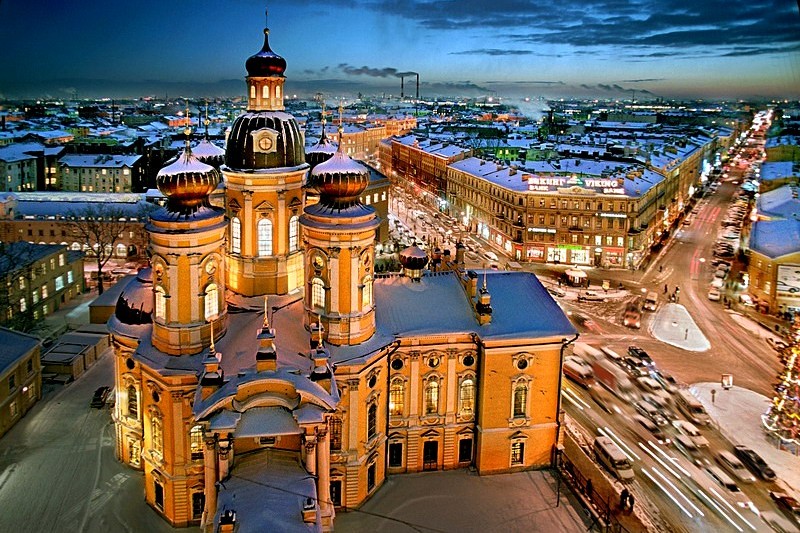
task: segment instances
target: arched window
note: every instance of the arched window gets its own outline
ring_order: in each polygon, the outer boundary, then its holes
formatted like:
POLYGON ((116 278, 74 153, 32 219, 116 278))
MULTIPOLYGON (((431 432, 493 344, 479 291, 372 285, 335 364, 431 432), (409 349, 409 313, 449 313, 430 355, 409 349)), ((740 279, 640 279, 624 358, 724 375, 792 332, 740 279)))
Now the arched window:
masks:
POLYGON ((138 419, 138 400, 137 391, 134 385, 129 385, 127 389, 127 405, 128 417, 138 419))
POLYGON ((117 257, 126 257, 127 255, 127 245, 122 243, 118 243, 116 247, 116 253, 117 257))
POLYGON ((256 87, 253 85, 251 85, 250 88, 250 98, 255 98, 256 96, 256 87))
POLYGON ((272 243, 272 222, 268 219, 261 219, 258 223, 257 227, 258 243, 258 256, 270 256, 273 254, 272 243))
POLYGON ((163 431, 161 418, 157 416, 153 416, 151 420, 152 444, 152 451, 159 456, 163 456, 163 431))
POLYGON ((513 402, 513 414, 514 418, 527 416, 527 398, 528 388, 526 383, 519 383, 514 387, 513 402))
POLYGON ((166 320, 166 297, 165 290, 160 286, 155 287, 155 315, 156 319, 162 320, 166 320))
POLYGON ((376 435, 377 431, 377 407, 375 403, 372 403, 368 408, 367 431, 368 438, 370 439, 376 435))
POLYGON ((315 308, 325 308, 325 294, 324 285, 323 281, 319 278, 313 278, 311 284, 312 284, 311 297, 311 306, 315 308))
POLYGON ((363 281, 362 298, 362 307, 368 307, 372 305, 373 293, 373 282, 371 276, 366 276, 363 281))
POLYGON ((269 87, 268 85, 264 85, 263 87, 262 85, 262 98, 267 99, 269 98, 269 87))
POLYGON ((389 409, 390 415, 397 416, 402 416, 404 409, 404 380, 397 378, 392 381, 390 388, 389 403, 389 409))
POLYGON ((206 287, 205 296, 205 319, 208 321, 216 318, 219 313, 218 290, 216 284, 211 283, 206 287))
POLYGON ((463 415, 472 415, 474 411, 475 389, 475 384, 473 379, 470 377, 464 379, 461 383, 459 389, 459 412, 463 415))
POLYGON ((275 89, 275 95, 276 99, 282 98, 281 97, 281 88, 280 86, 276 86, 275 89))
POLYGON ((234 217, 231 221, 231 252, 237 254, 241 253, 241 223, 238 218, 234 217))
POLYGON ((437 380, 430 380, 425 387, 425 414, 435 414, 438 412, 439 390, 439 384, 437 380))
POLYGON ((299 238, 299 217, 295 215, 290 218, 289 223, 289 251, 294 252, 298 250, 299 238))
POLYGON ((191 428, 189 436, 190 438, 190 442, 191 458, 194 460, 203 459, 203 433, 202 426, 196 425, 191 428))

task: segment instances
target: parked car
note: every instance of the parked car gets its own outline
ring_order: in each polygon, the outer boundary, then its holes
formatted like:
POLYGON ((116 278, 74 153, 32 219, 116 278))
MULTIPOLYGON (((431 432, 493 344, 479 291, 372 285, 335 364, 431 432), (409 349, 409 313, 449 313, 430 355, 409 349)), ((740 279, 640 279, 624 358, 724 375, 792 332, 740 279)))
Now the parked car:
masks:
POLYGON ((775 351, 781 352, 788 347, 787 343, 782 340, 772 337, 767 337, 766 341, 775 351))
POLYGON ((740 460, 736 456, 730 452, 724 450, 719 452, 716 457, 716 461, 721 465, 724 470, 740 481, 747 483, 752 483, 756 481, 756 479, 751 472, 747 470, 740 460))
POLYGON ((597 293, 593 291, 585 291, 578 295, 578 301, 606 302, 607 298, 603 295, 597 293))
POLYGON ((716 288, 712 287, 708 292, 708 299, 712 301, 719 301, 721 298, 721 293, 718 288, 716 288))
POLYGON ((99 409, 104 407, 111 390, 111 388, 107 386, 101 386, 95 390, 93 397, 90 403, 90 407, 99 409))
POLYGON ((734 446, 734 453, 746 467, 763 480, 768 481, 774 481, 776 477, 775 473, 757 453, 748 447, 741 445, 734 446))
POLYGON ((800 502, 791 496, 784 493, 771 491, 769 493, 771 498, 775 501, 777 507, 793 519, 795 523, 800 524, 800 502))
POLYGON ((653 366, 654 363, 653 360, 646 351, 639 347, 634 345, 628 347, 628 354, 639 359, 648 366, 653 366))

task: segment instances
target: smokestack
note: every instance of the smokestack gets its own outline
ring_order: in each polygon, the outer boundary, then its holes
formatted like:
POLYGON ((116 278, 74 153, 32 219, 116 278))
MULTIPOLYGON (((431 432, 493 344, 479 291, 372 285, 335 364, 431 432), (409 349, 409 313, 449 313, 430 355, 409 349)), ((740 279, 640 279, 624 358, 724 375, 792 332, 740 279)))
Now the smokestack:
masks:
POLYGON ((404 97, 404 76, 400 76, 401 80, 401 101, 404 97))
POLYGON ((419 91, 419 75, 417 72, 416 77, 416 100, 419 101, 419 96, 420 98, 419 91))

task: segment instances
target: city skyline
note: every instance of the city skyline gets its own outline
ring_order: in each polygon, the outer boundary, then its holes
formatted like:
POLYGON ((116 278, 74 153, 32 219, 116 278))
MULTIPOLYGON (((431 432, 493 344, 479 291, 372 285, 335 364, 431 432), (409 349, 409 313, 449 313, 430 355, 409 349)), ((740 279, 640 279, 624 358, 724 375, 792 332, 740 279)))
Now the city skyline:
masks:
MULTIPOLYGON (((399 6, 389 2, 304 0, 297 2, 269 2, 272 49, 287 59, 287 94, 382 94, 400 96, 400 73, 406 73, 405 96, 415 94, 415 73, 419 73, 421 97, 456 95, 508 97, 665 98, 796 98, 800 92, 800 18, 795 2, 775 6, 765 1, 707 2, 695 5, 681 0, 620 2, 609 0, 560 3, 557 7, 514 0, 492 2, 412 0, 399 6)), ((244 94, 244 58, 259 50, 265 4, 256 1, 175 3, 140 2, 134 12, 121 2, 86 1, 77 8, 49 0, 23 4, 0 2, 0 31, 7 37, 0 63, 0 98, 134 96, 235 96, 244 94)))

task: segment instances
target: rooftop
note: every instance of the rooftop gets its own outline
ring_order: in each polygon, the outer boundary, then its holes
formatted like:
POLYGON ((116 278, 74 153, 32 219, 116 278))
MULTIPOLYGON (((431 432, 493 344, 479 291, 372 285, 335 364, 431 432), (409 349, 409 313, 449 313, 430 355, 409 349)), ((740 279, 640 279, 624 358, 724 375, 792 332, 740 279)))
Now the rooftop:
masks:
POLYGON ((40 339, 30 335, 18 332, 2 327, 0 327, 0 344, 3 348, 0 352, 0 376, 8 370, 33 349, 41 343, 40 339))

